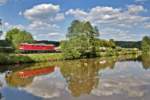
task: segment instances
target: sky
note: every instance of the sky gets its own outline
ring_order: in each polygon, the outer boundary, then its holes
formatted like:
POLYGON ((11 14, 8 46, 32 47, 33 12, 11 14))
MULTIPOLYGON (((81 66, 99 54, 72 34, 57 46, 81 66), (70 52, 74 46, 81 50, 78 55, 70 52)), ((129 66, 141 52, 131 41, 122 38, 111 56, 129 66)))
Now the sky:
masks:
POLYGON ((3 25, 2 28, 4 32, 1 36, 1 39, 5 37, 7 31, 15 27, 30 32, 36 40, 52 40, 56 41, 65 39, 66 33, 67 33, 67 29, 70 25, 73 20, 77 19, 83 21, 89 21, 91 22, 93 26, 97 26, 99 30, 100 34, 99 38, 104 39, 112 39, 120 41, 137 41, 141 40, 143 36, 150 36, 150 0, 0 0, 0 17, 2 20, 3 25))

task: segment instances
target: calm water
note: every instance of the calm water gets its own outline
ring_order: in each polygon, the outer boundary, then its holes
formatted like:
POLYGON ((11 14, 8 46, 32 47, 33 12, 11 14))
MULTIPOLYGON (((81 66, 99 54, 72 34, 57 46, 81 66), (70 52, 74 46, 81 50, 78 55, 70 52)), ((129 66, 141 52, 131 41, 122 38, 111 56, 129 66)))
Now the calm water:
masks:
POLYGON ((81 60, 67 61, 55 62, 51 63, 49 62, 45 63, 33 64, 29 65, 1 66, 0 67, 0 95, 3 100, 101 100, 150 100, 150 61, 150 57, 144 56, 139 57, 135 56, 125 56, 127 57, 111 58, 90 59, 88 60, 85 59, 81 60))

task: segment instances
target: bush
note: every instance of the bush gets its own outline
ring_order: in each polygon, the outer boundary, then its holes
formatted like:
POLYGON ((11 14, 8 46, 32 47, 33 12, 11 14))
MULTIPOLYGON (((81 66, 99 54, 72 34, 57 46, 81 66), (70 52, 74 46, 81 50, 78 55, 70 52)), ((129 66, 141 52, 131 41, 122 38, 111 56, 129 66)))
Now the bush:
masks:
POLYGON ((149 54, 150 50, 150 37, 146 36, 144 37, 143 38, 141 47, 144 54, 149 54))
POLYGON ((30 57, 24 56, 19 56, 21 55, 17 56, 19 55, 15 55, 2 53, 0 55, 0 64, 13 64, 22 63, 26 63, 35 62, 29 58, 30 57))
POLYGON ((2 53, 0 53, 0 64, 3 64, 7 62, 8 58, 6 54, 2 53))

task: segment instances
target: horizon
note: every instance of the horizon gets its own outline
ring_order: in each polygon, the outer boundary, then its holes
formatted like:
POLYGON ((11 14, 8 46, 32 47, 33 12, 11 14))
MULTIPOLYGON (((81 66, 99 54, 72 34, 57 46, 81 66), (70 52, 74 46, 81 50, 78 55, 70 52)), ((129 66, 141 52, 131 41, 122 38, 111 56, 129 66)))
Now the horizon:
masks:
POLYGON ((5 36, 6 31, 10 30, 11 28, 16 27, 27 31, 31 33, 32 33, 33 36, 35 40, 40 40, 57 41, 64 40, 67 32, 67 29, 70 25, 73 20, 90 21, 93 25, 98 27, 100 33, 100 37, 98 38, 105 39, 113 39, 116 41, 141 41, 144 35, 145 36, 150 36, 150 5, 149 7, 150 0, 114 0, 108 1, 104 0, 98 1, 100 0, 70 0, 29 0, 0 0, 0 17, 3 21, 3 30, 4 32, 1 38, 4 38, 5 36))

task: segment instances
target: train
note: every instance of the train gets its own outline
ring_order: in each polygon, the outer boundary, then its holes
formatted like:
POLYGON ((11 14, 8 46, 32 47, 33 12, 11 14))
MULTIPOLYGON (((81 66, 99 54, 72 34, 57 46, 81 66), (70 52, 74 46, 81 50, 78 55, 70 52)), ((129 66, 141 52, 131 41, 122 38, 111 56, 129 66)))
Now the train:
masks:
POLYGON ((19 50, 20 51, 24 53, 28 52, 26 53, 33 52, 58 52, 59 51, 57 47, 55 45, 51 44, 35 44, 25 43, 21 43, 18 48, 19 50))

